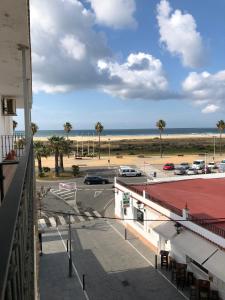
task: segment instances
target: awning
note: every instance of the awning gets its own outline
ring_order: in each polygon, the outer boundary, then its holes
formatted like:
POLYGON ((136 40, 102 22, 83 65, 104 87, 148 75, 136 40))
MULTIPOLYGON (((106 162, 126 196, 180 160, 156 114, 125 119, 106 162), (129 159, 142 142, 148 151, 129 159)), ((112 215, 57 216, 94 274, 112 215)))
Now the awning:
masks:
POLYGON ((221 250, 218 250, 214 255, 206 261, 203 265, 209 272, 213 274, 224 282, 225 282, 225 252, 221 250))
POLYGON ((150 223, 149 226, 151 228, 160 235, 164 237, 167 240, 171 240, 176 234, 175 222, 166 220, 162 220, 164 221, 155 221, 150 223))
MULTIPOLYGON (((173 245, 181 249, 187 255, 194 260, 200 264, 201 264, 215 252, 215 251, 219 248, 205 239, 197 235, 186 229, 183 229, 180 234, 176 235, 171 242, 172 244, 173 245)), ((205 268, 206 264, 204 264, 205 268)))

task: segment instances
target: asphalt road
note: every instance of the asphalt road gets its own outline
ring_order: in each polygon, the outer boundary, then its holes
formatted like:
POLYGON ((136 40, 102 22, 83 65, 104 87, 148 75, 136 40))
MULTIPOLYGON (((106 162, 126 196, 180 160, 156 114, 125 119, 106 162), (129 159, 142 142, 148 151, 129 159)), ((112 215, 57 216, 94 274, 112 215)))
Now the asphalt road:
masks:
MULTIPOLYGON (((76 196, 72 192, 68 197, 67 193, 61 194, 59 190, 59 185, 60 181, 37 181, 37 185, 36 188, 39 192, 43 185, 45 191, 50 187, 55 193, 49 192, 47 195, 41 202, 42 213, 45 212, 45 216, 49 217, 57 215, 58 212, 66 213, 73 210, 75 203, 75 197, 76 199, 76 204, 78 209, 81 214, 88 210, 92 215, 92 211, 96 211, 102 216, 104 216, 106 210, 114 201, 114 191, 113 186, 114 178, 117 172, 117 169, 99 168, 83 168, 83 176, 73 180, 69 180, 69 182, 76 182, 77 189, 76 196), (98 175, 109 179, 110 183, 108 184, 88 185, 84 184, 84 177, 86 174, 91 175, 98 175)), ((147 181, 147 179, 144 175, 140 177, 130 177, 132 178, 120 177, 119 179, 127 183, 142 183, 147 181)), ((113 215, 113 208, 112 210, 112 217, 113 215)))

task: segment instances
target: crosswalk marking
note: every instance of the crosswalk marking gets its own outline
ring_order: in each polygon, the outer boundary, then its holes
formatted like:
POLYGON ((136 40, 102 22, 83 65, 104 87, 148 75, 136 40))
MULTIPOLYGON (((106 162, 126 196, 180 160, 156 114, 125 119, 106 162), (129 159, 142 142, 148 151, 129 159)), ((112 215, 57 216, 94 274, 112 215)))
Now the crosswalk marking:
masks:
MULTIPOLYGON (((39 230, 44 230, 48 227, 56 227, 59 225, 68 225, 69 223, 69 219, 67 215, 58 215, 54 217, 48 217, 45 215, 41 217, 43 218, 38 219, 38 222, 39 230)), ((73 224, 91 220, 96 219, 95 216, 97 217, 101 217, 101 214, 97 211, 93 211, 87 212, 89 211, 82 212, 81 213, 77 207, 74 208, 74 209, 77 214, 78 215, 70 215, 71 224, 73 224)))
POLYGON ((101 217, 101 216, 97 211, 93 211, 93 212, 97 217, 101 217))
POLYGON ((94 216, 93 218, 89 212, 85 211, 84 213, 90 220, 94 219, 94 216))
POLYGON ((65 217, 59 216, 58 217, 62 225, 66 225, 67 224, 64 218, 65 217))
POLYGON ((66 200, 71 198, 71 194, 70 196, 64 197, 64 200, 66 200))
POLYGON ((52 227, 56 227, 56 222, 54 217, 49 217, 49 220, 52 227))
POLYGON ((71 214, 70 217, 71 223, 75 223, 75 219, 71 214))
POLYGON ((44 218, 40 219, 39 218, 38 223, 42 230, 43 229, 47 228, 47 225, 44 219, 42 219, 44 218))
MULTIPOLYGON (((86 220, 81 216, 77 216, 77 218, 82 222, 86 220)), ((75 210, 77 214, 80 214, 79 210, 75 207, 74 206, 74 210, 75 210)))

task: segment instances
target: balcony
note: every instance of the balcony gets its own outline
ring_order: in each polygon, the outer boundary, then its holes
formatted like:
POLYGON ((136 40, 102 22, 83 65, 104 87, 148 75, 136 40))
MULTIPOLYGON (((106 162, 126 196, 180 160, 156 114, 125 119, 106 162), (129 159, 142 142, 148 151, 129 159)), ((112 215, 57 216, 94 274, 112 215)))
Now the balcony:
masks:
POLYGON ((13 178, 12 178, 7 191, 0 206, 0 219, 1 221, 0 232, 0 300, 7 299, 35 299, 34 264, 34 181, 33 158, 33 151, 32 142, 26 143, 26 145, 22 155, 15 169, 13 178))

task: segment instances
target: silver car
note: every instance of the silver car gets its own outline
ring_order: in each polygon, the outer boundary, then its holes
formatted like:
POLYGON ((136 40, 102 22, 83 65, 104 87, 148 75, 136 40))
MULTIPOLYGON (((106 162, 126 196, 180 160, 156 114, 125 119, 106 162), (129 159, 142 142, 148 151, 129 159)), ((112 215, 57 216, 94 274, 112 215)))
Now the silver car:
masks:
POLYGON ((189 175, 194 175, 198 174, 198 170, 194 168, 188 168, 190 169, 186 170, 186 174, 189 175))
POLYGON ((180 163, 180 166, 184 168, 186 170, 190 168, 190 167, 189 163, 185 162, 181 162, 183 163, 180 163))
POLYGON ((176 175, 184 175, 186 172, 185 168, 181 166, 179 166, 175 168, 174 173, 176 175))

